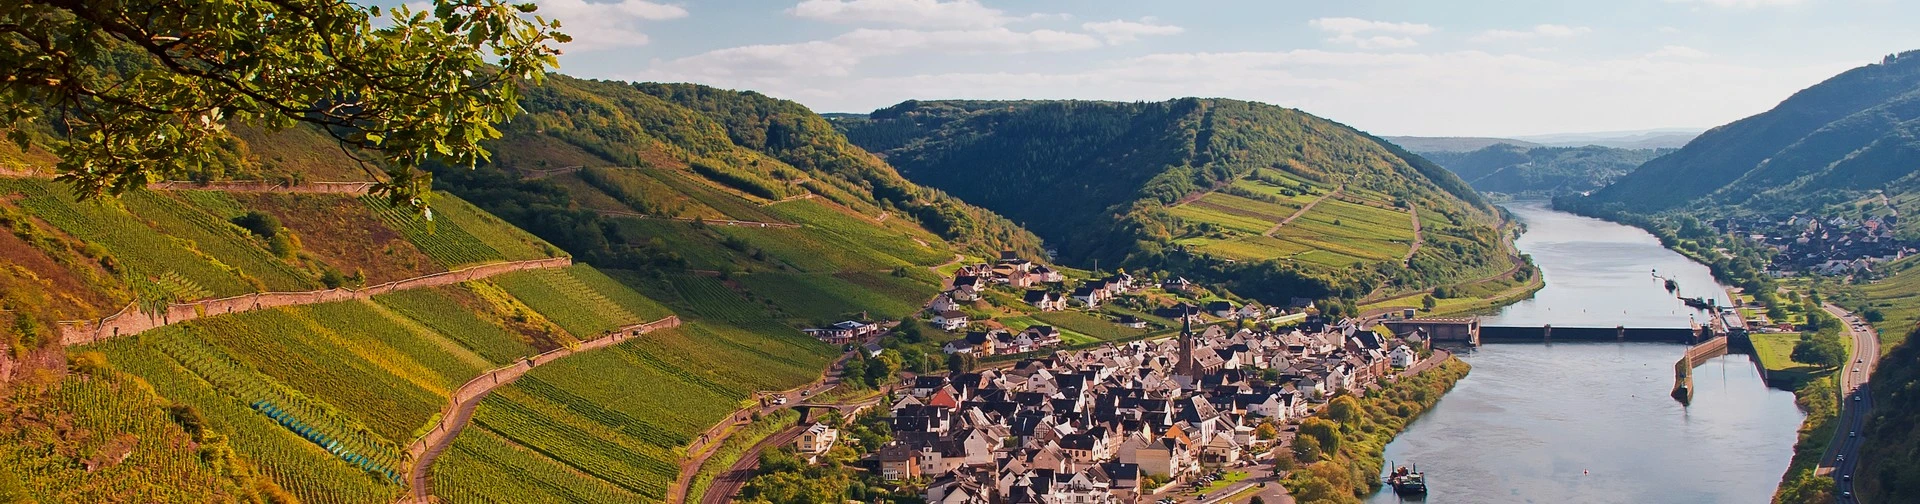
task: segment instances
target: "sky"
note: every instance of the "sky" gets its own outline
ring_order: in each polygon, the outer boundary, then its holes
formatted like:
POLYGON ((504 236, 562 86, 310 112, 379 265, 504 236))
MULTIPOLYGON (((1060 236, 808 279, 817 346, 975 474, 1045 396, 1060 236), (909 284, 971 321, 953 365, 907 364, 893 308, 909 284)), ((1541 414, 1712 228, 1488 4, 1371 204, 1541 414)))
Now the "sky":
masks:
POLYGON ((692 82, 795 100, 819 112, 866 112, 910 99, 1016 99, 1161 100, 1189 96, 1237 98, 1293 107, 1380 135, 1505 136, 1681 127, 1708 128, 1764 111, 1793 93, 1847 69, 1920 47, 1920 2, 1908 0, 1765 0, 1449 1, 1103 0, 536 0, 541 15, 559 19, 574 42, 562 46, 561 72, 580 77, 637 81, 692 82))

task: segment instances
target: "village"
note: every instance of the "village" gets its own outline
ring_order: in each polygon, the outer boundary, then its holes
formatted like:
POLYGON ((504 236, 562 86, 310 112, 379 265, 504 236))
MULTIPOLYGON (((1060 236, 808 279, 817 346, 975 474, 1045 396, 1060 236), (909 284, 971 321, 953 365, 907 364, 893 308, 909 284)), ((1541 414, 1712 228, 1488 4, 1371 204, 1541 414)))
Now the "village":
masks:
MULTIPOLYGON (((1360 395, 1447 357, 1435 354, 1417 331, 1397 338, 1350 321, 1328 321, 1313 310, 1311 300, 1295 299, 1287 309, 1217 300, 1153 308, 1153 319, 1179 321, 1160 336, 1068 346, 1057 329, 1040 324, 1015 330, 969 317, 960 307, 999 293, 1016 292, 1030 310, 1091 310, 1124 296, 1139 297, 1147 291, 1178 294, 1195 287, 1180 278, 1151 283, 1123 273, 1097 277, 1067 289, 1059 272, 1009 255, 994 263, 961 267, 950 287, 928 306, 926 322, 956 336, 939 346, 948 356, 968 356, 975 365, 939 373, 904 373, 863 417, 884 425, 886 442, 859 454, 858 465, 882 482, 919 491, 926 502, 959 504, 1201 502, 1277 482, 1275 455, 1291 462, 1298 423, 1341 394, 1360 395)), ((866 355, 878 355, 883 324, 848 321, 809 332, 826 341, 864 347, 866 355)), ((843 425, 813 416, 793 444, 799 455, 815 462, 834 449, 843 425)), ((1110 316, 1112 325, 1146 327, 1145 317, 1110 316)))
POLYGON ((1736 234, 1773 251, 1769 269, 1774 276, 1786 276, 1800 272, 1831 276, 1861 275, 1869 278, 1876 274, 1876 265, 1898 260, 1916 252, 1916 243, 1898 238, 1896 232, 1900 219, 1898 215, 1862 218, 1849 218, 1841 216, 1822 218, 1803 215, 1779 217, 1754 217, 1715 220, 1711 225, 1719 232, 1736 234))

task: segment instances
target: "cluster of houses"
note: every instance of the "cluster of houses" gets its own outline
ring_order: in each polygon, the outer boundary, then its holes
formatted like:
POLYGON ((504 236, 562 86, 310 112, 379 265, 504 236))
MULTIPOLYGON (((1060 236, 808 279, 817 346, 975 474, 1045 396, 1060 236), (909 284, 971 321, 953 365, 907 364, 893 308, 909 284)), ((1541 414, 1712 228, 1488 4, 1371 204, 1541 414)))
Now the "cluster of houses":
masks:
POLYGON ((806 329, 802 331, 821 341, 836 345, 845 345, 883 332, 884 327, 879 324, 849 320, 836 323, 826 327, 806 329))
POLYGON ((1333 394, 1368 388, 1416 362, 1416 348, 1351 325, 1322 325, 1271 332, 1208 327, 1201 331, 1183 330, 1179 338, 1118 344, 1022 361, 1007 369, 914 377, 891 408, 893 440, 873 454, 879 473, 891 480, 926 480, 926 502, 960 504, 1013 503, 1133 503, 1154 492, 1144 481, 1188 482, 1210 471, 1250 464, 1254 455, 1288 442, 1285 433, 1270 438, 1256 434, 1263 424, 1272 424, 1274 433, 1303 418, 1333 394))
POLYGON ((1743 234, 1748 240, 1772 249, 1771 267, 1778 276, 1803 271, 1826 275, 1845 275, 1873 272, 1875 264, 1899 259, 1916 252, 1916 244, 1899 240, 1895 233, 1899 220, 1898 216, 1858 219, 1839 217, 1820 218, 1796 215, 1782 218, 1755 217, 1740 219, 1719 219, 1711 224, 1722 232, 1743 234))
POLYGON ((1001 329, 986 331, 971 331, 963 338, 949 342, 942 347, 942 351, 947 354, 960 354, 985 356, 1022 353, 1059 346, 1062 341, 1060 332, 1051 326, 1035 325, 1018 332, 1001 329))

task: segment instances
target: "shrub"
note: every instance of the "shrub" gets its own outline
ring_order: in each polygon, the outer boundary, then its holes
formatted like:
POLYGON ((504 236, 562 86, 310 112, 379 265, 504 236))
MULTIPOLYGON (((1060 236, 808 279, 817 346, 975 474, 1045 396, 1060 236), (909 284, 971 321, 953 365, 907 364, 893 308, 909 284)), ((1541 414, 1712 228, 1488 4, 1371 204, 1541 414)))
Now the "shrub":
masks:
POLYGON ((278 235, 282 227, 281 223, 275 216, 254 209, 243 215, 230 219, 233 223, 262 238, 271 239, 278 235))

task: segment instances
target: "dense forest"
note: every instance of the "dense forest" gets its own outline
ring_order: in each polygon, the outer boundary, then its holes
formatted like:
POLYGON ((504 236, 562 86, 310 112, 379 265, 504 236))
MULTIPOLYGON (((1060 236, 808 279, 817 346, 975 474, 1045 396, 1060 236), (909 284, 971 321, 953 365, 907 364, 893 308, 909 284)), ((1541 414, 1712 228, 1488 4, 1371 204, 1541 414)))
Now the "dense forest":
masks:
POLYGON ((1502 143, 1470 151, 1419 151, 1419 155, 1451 170, 1480 192, 1505 194, 1516 197, 1545 197, 1598 190, 1649 160, 1672 151, 1672 149, 1625 149, 1597 146, 1575 147, 1528 147, 1502 143))
MULTIPOLYGON (((1430 285, 1508 266, 1498 249, 1497 211, 1463 181, 1441 167, 1392 144, 1340 124, 1286 108, 1236 100, 1187 98, 1160 102, 1023 101, 909 101, 862 116, 841 114, 832 121, 855 143, 882 156, 913 181, 942 190, 1016 220, 1048 240, 1062 260, 1076 265, 1165 269, 1231 286, 1235 292, 1262 298, 1301 296, 1358 299, 1383 288, 1430 285), (1369 259, 1322 263, 1196 252, 1195 243, 1236 239, 1255 245, 1263 239, 1253 223, 1238 236, 1179 211, 1190 203, 1207 206, 1214 195, 1232 200, 1210 207, 1224 213, 1245 212, 1245 202, 1273 204, 1283 212, 1302 211, 1306 202, 1338 191, 1341 202, 1404 213, 1416 207, 1426 221, 1425 248, 1399 250, 1413 255, 1412 261, 1369 259)), ((1283 213, 1263 216, 1257 222, 1276 225, 1283 213)), ((1318 235, 1293 237, 1301 241, 1330 238, 1318 235)), ((1332 226, 1352 225, 1336 214, 1332 226)))

